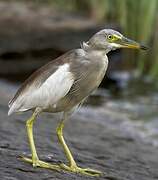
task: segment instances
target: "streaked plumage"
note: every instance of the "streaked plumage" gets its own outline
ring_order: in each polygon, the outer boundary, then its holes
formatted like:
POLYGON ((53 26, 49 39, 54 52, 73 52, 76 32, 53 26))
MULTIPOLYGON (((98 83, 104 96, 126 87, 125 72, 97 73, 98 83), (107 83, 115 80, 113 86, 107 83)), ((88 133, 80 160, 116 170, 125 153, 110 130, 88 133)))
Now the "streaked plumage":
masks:
POLYGON ((64 139, 63 134, 64 123, 68 118, 74 108, 84 101, 84 99, 90 95, 97 88, 101 82, 104 76, 107 69, 108 63, 108 59, 106 55, 109 51, 114 50, 118 48, 126 48, 145 49, 145 47, 134 41, 128 39, 118 32, 110 29, 104 29, 95 34, 88 42, 82 44, 81 48, 79 49, 72 50, 68 52, 54 60, 44 66, 31 75, 23 84, 9 103, 9 110, 8 115, 13 114, 11 113, 30 110, 34 111, 33 115, 28 119, 26 123, 30 147, 32 155, 32 158, 22 157, 23 160, 30 163, 35 167, 40 166, 38 167, 47 168, 60 171, 61 170, 69 171, 83 174, 93 176, 97 176, 102 173, 99 171, 87 168, 85 169, 78 167, 64 139), (44 111, 49 112, 63 112, 63 117, 57 128, 57 134, 59 141, 63 148, 65 154, 68 160, 68 165, 64 164, 54 165, 39 160, 36 150, 33 137, 33 123, 39 113, 44 111))
POLYGON ((94 90, 97 88, 101 81, 101 77, 103 77, 105 73, 108 61, 106 56, 102 56, 102 54, 93 53, 93 60, 84 50, 80 49, 76 49, 71 51, 56 59, 47 64, 37 71, 30 76, 30 78, 26 80, 22 86, 18 91, 14 97, 9 103, 10 109, 8 113, 9 115, 15 112, 24 111, 32 109, 39 107, 44 111, 58 112, 61 111, 69 110, 78 104, 94 90), (67 103, 70 103, 68 108, 67 103))

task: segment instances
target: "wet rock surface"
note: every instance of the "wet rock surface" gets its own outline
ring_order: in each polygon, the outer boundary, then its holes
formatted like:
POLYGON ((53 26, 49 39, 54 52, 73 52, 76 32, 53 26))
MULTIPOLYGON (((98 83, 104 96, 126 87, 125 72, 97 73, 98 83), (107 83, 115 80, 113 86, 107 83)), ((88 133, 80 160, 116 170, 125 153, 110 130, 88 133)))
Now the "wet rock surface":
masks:
MULTIPOLYGON (((89 177, 66 172, 57 172, 50 170, 34 168, 29 164, 22 162, 18 157, 21 155, 29 156, 30 152, 26 135, 25 120, 30 116, 30 112, 22 114, 7 117, 7 111, 8 109, 6 104, 8 100, 9 94, 5 99, 5 94, 3 94, 3 98, 0 104, 0 179, 6 180, 31 180, 29 179, 35 180, 40 178, 40 180, 63 179, 71 180, 76 179, 93 179, 116 180, 158 180, 158 153, 157 148, 144 143, 141 139, 132 136, 120 128, 118 123, 118 129, 111 126, 110 122, 119 119, 119 113, 117 116, 117 112, 108 111, 102 108, 83 107, 76 112, 67 123, 65 127, 65 138, 72 151, 78 165, 82 167, 88 167, 103 171, 103 174, 100 178, 93 177, 89 177)), ((37 149, 40 159, 53 163, 67 162, 60 146, 58 143, 55 131, 57 125, 59 121, 59 115, 56 115, 43 113, 35 123, 34 130, 35 140, 37 149)))

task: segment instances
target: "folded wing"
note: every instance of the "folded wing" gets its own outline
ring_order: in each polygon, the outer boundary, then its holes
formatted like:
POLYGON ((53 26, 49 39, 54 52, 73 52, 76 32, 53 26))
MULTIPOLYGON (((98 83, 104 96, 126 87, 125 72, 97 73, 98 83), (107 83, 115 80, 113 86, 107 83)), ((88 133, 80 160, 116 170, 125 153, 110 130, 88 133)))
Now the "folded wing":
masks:
POLYGON ((35 73, 33 80, 27 80, 19 90, 14 97, 9 103, 9 110, 8 115, 12 114, 13 112, 17 112, 24 111, 38 107, 40 107, 44 109, 56 103, 68 93, 74 82, 73 74, 70 72, 70 68, 68 63, 64 63, 59 65, 54 63, 53 68, 45 67, 44 66, 43 71, 35 73), (45 76, 45 78, 42 77, 45 76))

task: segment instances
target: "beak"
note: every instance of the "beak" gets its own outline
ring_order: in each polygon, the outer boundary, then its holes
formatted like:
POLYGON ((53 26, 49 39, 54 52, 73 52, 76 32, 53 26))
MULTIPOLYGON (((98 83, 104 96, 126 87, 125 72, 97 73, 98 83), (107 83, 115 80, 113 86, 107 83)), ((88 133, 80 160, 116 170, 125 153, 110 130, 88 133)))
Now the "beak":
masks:
POLYGON ((120 39, 119 45, 120 44, 122 48, 126 48, 137 49, 147 50, 149 48, 137 42, 124 37, 121 38, 123 39, 120 39))

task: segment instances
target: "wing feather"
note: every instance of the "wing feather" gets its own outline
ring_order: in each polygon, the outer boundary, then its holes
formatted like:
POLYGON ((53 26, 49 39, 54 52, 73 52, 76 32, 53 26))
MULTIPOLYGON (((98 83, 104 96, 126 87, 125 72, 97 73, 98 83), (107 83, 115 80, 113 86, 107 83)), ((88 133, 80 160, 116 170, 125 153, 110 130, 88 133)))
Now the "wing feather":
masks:
MULTIPOLYGON (((74 82, 74 78, 72 72, 71 74, 69 64, 65 56, 61 56, 59 60, 58 57, 52 64, 52 62, 44 66, 27 79, 22 86, 15 95, 13 99, 9 102, 9 108, 8 115, 12 114, 14 112, 24 111, 35 108, 36 107, 40 107, 45 108, 55 103, 60 99, 66 95, 72 86, 74 82), (65 60, 66 62, 63 61, 65 60)), ((70 58, 71 56, 71 52, 68 53, 66 57, 70 58)))
POLYGON ((62 66, 52 75, 37 89, 31 92, 28 92, 24 95, 28 98, 23 97, 23 104, 19 110, 31 109, 35 107, 40 107, 44 109, 56 103, 68 93, 74 81, 72 73, 68 71, 68 64, 66 64, 62 66))

